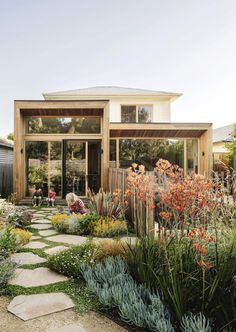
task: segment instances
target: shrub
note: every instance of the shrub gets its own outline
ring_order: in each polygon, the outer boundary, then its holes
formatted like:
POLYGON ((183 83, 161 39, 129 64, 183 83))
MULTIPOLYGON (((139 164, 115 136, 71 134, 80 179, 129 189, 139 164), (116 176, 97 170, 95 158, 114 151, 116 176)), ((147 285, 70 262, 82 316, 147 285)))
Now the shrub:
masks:
POLYGON ((10 203, 14 204, 14 205, 18 204, 19 200, 18 201, 17 193, 11 193, 7 198, 7 202, 10 203))
POLYGON ((194 316, 194 315, 185 316, 182 318, 181 325, 181 330, 184 332, 212 332, 209 321, 200 313, 200 314, 194 316))
POLYGON ((30 211, 22 210, 18 210, 20 211, 16 211, 13 213, 9 214, 6 220, 7 222, 13 226, 21 228, 23 228, 29 225, 30 225, 32 217, 32 213, 30 211))
POLYGON ((90 190, 89 189, 88 194, 90 200, 89 204, 89 208, 91 211, 93 213, 103 217, 112 217, 118 219, 124 219, 125 213, 126 208, 124 204, 122 204, 122 195, 120 191, 117 191, 113 193, 109 192, 106 192, 102 189, 101 188, 97 194, 95 194, 90 190))
POLYGON ((164 302, 167 304, 172 316, 176 322, 180 322, 182 316, 189 312, 201 312, 208 317, 213 319, 215 325, 219 328, 227 324, 231 327, 235 328, 235 321, 236 315, 234 310, 236 303, 235 286, 236 264, 236 242, 235 231, 222 228, 213 235, 212 232, 206 232, 202 228, 190 230, 188 234, 181 236, 181 233, 177 231, 169 234, 160 233, 156 240, 142 239, 133 246, 128 246, 127 257, 127 262, 132 275, 138 282, 146 283, 145 285, 161 292, 164 302))
POLYGON ((109 237, 120 236, 128 232, 127 224, 125 220, 118 220, 114 219, 111 217, 102 217, 92 223, 92 235, 94 235, 100 237, 109 237))
POLYGON ((4 290, 4 287, 7 283, 10 278, 13 277, 17 264, 11 261, 11 259, 7 257, 4 257, 4 255, 0 255, 0 293, 4 290))
POLYGON ((93 222, 99 219, 99 216, 95 214, 83 214, 79 220, 80 228, 80 234, 83 235, 87 235, 91 234, 93 225, 93 222))
POLYGON ((17 247, 18 247, 18 243, 16 234, 12 231, 12 227, 8 225, 7 225, 0 228, 0 253, 3 252, 5 252, 9 254, 16 251, 17 247))
POLYGON ((52 224, 59 232, 66 233, 82 235, 89 235, 91 232, 92 228, 92 222, 98 219, 99 218, 97 215, 91 214, 78 215, 74 214, 69 216, 64 214, 57 214, 52 217, 52 224))
POLYGON ((66 214, 56 213, 58 214, 54 214, 51 219, 51 222, 54 227, 58 226, 56 225, 58 224, 62 221, 63 221, 71 217, 66 214))
POLYGON ((101 250, 99 253, 99 259, 102 259, 107 257, 110 256, 116 257, 117 256, 123 256, 125 253, 127 245, 124 241, 119 240, 115 240, 106 239, 99 241, 99 245, 101 249, 101 250))
POLYGON ((54 270, 67 276, 76 278, 80 277, 81 272, 80 271, 81 264, 85 263, 89 264, 93 264, 99 251, 99 246, 90 241, 82 245, 78 246, 71 247, 73 248, 66 249, 56 254, 49 257, 48 262, 50 268, 54 270))
POLYGON ((17 243, 21 244, 19 245, 24 245, 28 243, 32 235, 32 233, 26 230, 18 228, 13 228, 12 231, 16 236, 17 238, 17 243))
POLYGON ((170 321, 170 317, 161 300, 158 293, 152 293, 141 285, 137 285, 132 278, 127 272, 127 267, 124 261, 119 257, 109 257, 101 263, 98 263, 93 266, 82 265, 81 270, 89 289, 98 296, 100 302, 105 306, 109 308, 117 307, 119 311, 121 318, 129 324, 134 324, 139 327, 152 329, 152 331, 165 332, 169 332, 174 331, 170 321))

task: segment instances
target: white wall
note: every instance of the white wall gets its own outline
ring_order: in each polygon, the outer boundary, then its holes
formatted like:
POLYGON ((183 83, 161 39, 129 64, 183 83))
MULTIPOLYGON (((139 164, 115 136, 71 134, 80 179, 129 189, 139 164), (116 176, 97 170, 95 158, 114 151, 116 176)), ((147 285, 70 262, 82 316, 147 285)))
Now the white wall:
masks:
POLYGON ((153 117, 152 122, 170 122, 171 118, 170 101, 166 101, 153 99, 149 98, 121 98, 123 99, 117 98, 110 98, 110 122, 121 122, 121 105, 134 105, 138 104, 143 105, 153 105, 153 117))

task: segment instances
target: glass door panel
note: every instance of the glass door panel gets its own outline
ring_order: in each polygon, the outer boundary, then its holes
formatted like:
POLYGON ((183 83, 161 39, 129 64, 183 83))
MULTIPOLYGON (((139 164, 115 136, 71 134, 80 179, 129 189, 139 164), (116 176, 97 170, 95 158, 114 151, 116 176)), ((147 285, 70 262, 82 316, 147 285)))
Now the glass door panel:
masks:
POLYGON ((101 142, 99 141, 88 141, 88 177, 87 175, 88 183, 88 188, 97 193, 101 185, 101 142))
POLYGON ((87 179, 86 174, 87 176, 87 165, 86 146, 86 142, 74 141, 66 141, 64 149, 64 159, 65 157, 64 164, 65 168, 64 173, 64 195, 70 192, 72 192, 79 196, 86 196, 86 189, 87 185, 86 183, 87 179))

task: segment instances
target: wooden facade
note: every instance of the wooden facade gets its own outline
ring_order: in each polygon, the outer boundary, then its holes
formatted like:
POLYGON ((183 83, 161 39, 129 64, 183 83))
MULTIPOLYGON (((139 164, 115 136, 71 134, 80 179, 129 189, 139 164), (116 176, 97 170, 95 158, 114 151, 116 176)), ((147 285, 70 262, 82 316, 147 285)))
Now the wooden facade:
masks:
POLYGON ((110 123, 109 118, 109 100, 63 100, 47 100, 45 101, 15 101, 14 120, 14 164, 13 189, 18 195, 19 200, 25 198, 26 194, 26 161, 25 150, 26 142, 42 141, 43 142, 51 142, 67 140, 76 141, 87 141, 85 142, 97 141, 101 142, 101 186, 106 189, 108 188, 109 150, 109 145, 110 139, 117 140, 117 161, 119 157, 119 139, 128 138, 140 138, 144 139, 151 138, 161 139, 166 138, 170 138, 174 139, 179 138, 184 139, 191 138, 198 139, 198 158, 199 172, 205 174, 210 174, 212 167, 212 129, 211 124, 165 123, 110 123), (41 118, 52 117, 68 117, 72 118, 80 116, 96 116, 101 118, 101 133, 77 134, 68 133, 66 134, 37 134, 27 133, 26 128, 26 121, 27 117, 37 117, 41 118))

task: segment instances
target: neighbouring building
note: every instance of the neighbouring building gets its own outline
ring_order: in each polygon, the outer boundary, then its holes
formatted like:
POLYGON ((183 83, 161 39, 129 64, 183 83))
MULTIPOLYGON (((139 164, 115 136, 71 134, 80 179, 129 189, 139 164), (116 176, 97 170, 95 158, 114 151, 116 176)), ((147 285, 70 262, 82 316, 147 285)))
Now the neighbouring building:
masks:
POLYGON ((222 170, 222 163, 226 165, 227 165, 227 154, 228 152, 226 144, 227 143, 232 141, 232 136, 231 136, 234 130, 234 124, 230 125, 213 129, 213 160, 214 170, 222 170))
POLYGON ((0 138, 0 196, 2 197, 6 197, 12 193, 13 187, 13 142, 9 140, 2 138, 0 138))
POLYGON ((15 100, 15 124, 14 135, 15 139, 14 172, 14 191, 18 193, 20 199, 30 196, 35 185, 40 185, 46 193, 50 186, 54 187, 58 196, 64 198, 67 193, 72 191, 81 196, 86 196, 88 188, 96 191, 99 187, 108 188, 108 167, 125 168, 130 166, 132 162, 142 163, 148 171, 153 169, 157 160, 163 158, 180 165, 186 173, 192 170, 200 173, 209 174, 212 167, 212 123, 177 123, 171 122, 171 104, 182 94, 139 89, 116 87, 93 87, 68 91, 43 94, 44 100, 15 100))

